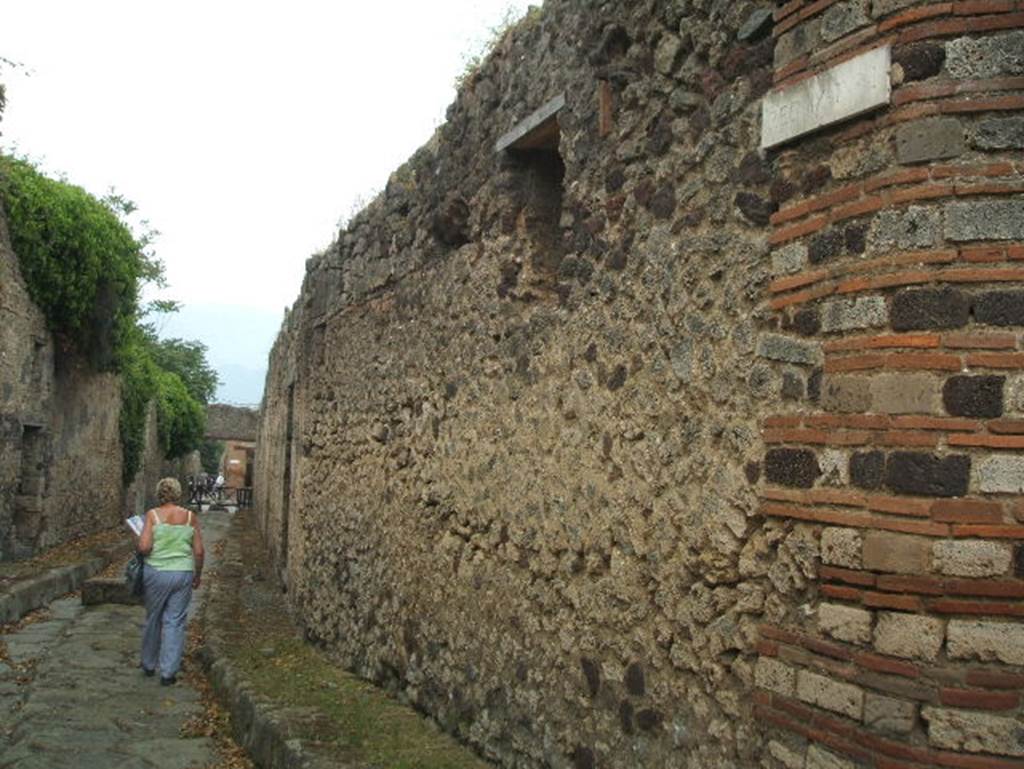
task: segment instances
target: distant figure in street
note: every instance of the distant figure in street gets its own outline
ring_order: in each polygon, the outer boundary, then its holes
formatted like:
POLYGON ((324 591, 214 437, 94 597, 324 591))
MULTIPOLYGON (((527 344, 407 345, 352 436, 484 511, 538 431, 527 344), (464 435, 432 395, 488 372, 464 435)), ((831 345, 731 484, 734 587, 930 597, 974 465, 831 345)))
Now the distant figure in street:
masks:
POLYGON ((188 607, 193 589, 199 589, 204 559, 204 552, 199 523, 190 510, 178 506, 181 496, 181 486, 175 478, 164 478, 158 482, 156 490, 159 507, 147 512, 144 526, 139 539, 139 552, 146 556, 144 571, 144 595, 146 618, 142 639, 141 665, 145 676, 152 676, 159 666, 162 686, 174 684, 181 664, 184 648, 188 607))
POLYGON ((224 477, 222 473, 218 473, 214 484, 215 492, 218 498, 220 498, 225 482, 224 477))

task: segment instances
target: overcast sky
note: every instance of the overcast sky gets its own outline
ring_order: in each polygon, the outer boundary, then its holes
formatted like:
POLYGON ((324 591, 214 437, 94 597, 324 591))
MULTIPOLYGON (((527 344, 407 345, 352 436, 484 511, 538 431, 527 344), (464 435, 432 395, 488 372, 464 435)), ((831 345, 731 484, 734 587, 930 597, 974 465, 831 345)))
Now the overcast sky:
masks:
MULTIPOLYGON (((112 186, 139 205, 140 214, 162 233, 155 245, 171 283, 165 295, 191 305, 240 305, 278 317, 297 295, 306 258, 331 242, 338 222, 385 184, 388 175, 430 137, 454 97, 453 80, 508 10, 521 15, 529 3, 518 0, 447 0, 395 2, 234 1, 116 2, 109 0, 14 0, 5 3, 0 28, 0 57, 24 64, 24 70, 0 69, 8 95, 0 146, 43 161, 43 167, 101 196, 112 186)), ((211 358, 226 359, 210 338, 211 358)))

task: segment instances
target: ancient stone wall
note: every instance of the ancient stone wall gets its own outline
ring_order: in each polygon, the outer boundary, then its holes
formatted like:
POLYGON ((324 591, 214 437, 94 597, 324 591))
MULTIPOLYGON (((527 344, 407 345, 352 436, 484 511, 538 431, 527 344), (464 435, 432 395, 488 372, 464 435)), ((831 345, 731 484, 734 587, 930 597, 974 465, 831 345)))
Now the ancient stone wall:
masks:
POLYGON ((1024 487, 1021 325, 1024 231, 1023 10, 1017 2, 793 1, 770 10, 746 2, 596 3, 561 0, 528 17, 463 89, 436 137, 393 175, 384 194, 308 266, 303 290, 272 351, 258 443, 256 505, 306 632, 359 672, 386 684, 507 767, 963 767, 1005 769, 1022 766, 1020 691, 1024 685, 1020 495, 1024 487), (891 57, 883 108, 761 151, 761 99, 841 80, 834 69, 870 48, 891 57), (494 152, 495 141, 536 109, 565 105, 509 151, 494 152))
POLYGON ((788 734, 769 743, 770 751, 783 766, 824 765, 823 750, 845 756, 836 766, 1024 767, 1024 725, 1020 703, 1024 665, 1024 552, 1024 511, 1017 497, 1024 488, 1021 327, 1024 323, 1024 269, 1024 162, 1024 5, 1001 2, 912 3, 902 0, 867 3, 789 3, 776 12, 775 78, 781 90, 866 49, 892 46, 891 102, 883 111, 782 151, 776 159, 790 194, 772 218, 773 274, 768 303, 781 323, 781 335, 762 338, 762 349, 783 369, 792 365, 822 373, 811 403, 795 401, 763 420, 766 455, 759 511, 769 519, 811 523, 820 553, 817 589, 800 622, 764 624, 756 669, 758 715, 788 734))
POLYGON ((94 373, 71 351, 57 348, 43 317, 29 297, 8 240, 5 222, 0 219, 0 370, 0 559, 23 558, 46 548, 118 523, 121 505, 121 453, 119 431, 120 385, 115 375, 94 373))
POLYGON ((123 517, 153 506, 156 481, 163 475, 183 475, 198 459, 165 462, 158 443, 155 408, 150 406, 141 468, 134 482, 127 489, 122 486, 122 452, 119 429, 121 401, 120 379, 114 374, 97 374, 72 350, 61 347, 48 330, 44 316, 30 298, 9 243, 5 221, 0 214, 0 560, 25 558, 64 542, 120 524, 123 517))
POLYGON ((258 413, 255 409, 224 404, 210 404, 206 410, 207 425, 205 434, 207 438, 218 439, 232 439, 250 441, 255 440, 258 424, 258 413))

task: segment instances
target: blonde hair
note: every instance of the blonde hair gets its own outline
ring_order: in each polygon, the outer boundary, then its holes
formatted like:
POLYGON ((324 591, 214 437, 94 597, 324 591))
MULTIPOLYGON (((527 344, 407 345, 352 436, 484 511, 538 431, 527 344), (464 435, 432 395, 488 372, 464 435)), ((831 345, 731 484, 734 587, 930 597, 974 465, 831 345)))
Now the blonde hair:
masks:
POLYGON ((168 477, 162 479, 157 483, 156 490, 156 495, 159 505, 178 503, 181 498, 181 486, 177 479, 168 477))

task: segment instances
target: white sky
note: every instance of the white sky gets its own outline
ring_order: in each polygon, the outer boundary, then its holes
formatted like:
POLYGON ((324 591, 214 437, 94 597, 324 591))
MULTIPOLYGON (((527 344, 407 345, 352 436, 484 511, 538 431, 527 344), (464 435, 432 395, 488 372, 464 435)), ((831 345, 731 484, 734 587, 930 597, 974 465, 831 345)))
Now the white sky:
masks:
POLYGON ((395 2, 225 1, 7 0, 0 18, 0 56, 23 64, 32 74, 0 69, 8 97, 0 146, 43 160, 43 168, 101 195, 111 186, 139 205, 140 214, 162 233, 155 248, 167 266, 168 295, 187 304, 245 304, 279 313, 297 297, 306 257, 330 243, 338 220, 385 182, 391 172, 428 139, 454 96, 453 83, 466 60, 510 8, 521 14, 528 4, 522 0, 447 0, 395 2))

